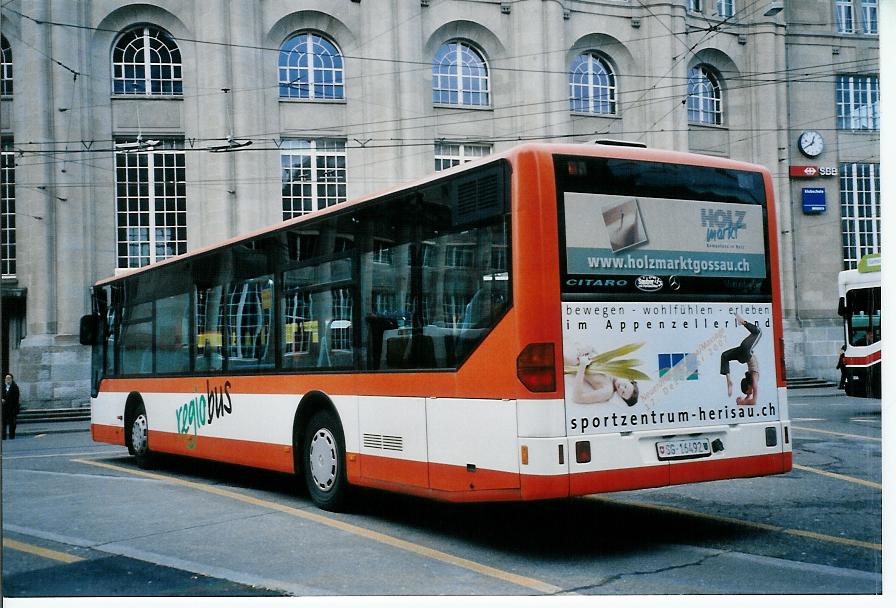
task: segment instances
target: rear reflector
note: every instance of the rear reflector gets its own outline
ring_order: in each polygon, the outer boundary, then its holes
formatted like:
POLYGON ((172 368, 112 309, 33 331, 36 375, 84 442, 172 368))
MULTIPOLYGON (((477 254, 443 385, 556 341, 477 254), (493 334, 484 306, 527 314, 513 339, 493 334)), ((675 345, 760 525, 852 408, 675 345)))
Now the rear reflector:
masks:
POLYGON ((554 350, 554 343, 531 343, 524 348, 517 359, 517 376, 524 386, 531 392, 554 392, 556 388, 556 380, 554 350))
POLYGON ((591 460, 591 450, 590 441, 579 441, 575 443, 576 459, 576 463, 589 463, 591 460))
POLYGON ((521 445, 521 465, 529 465, 529 454, 527 445, 521 445))

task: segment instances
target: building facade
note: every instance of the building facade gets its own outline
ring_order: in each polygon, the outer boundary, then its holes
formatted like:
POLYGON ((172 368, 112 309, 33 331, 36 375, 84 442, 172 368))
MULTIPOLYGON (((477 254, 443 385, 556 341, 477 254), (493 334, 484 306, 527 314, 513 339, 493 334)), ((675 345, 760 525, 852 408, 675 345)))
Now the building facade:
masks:
POLYGON ((2 42, 2 299, 3 367, 16 374, 25 407, 78 405, 89 399, 89 351, 78 344, 78 322, 89 309, 89 286, 98 279, 377 190, 525 141, 639 140, 651 146, 727 157, 763 164, 773 172, 778 203, 789 373, 832 377, 842 333, 836 313, 836 273, 880 246, 878 0, 476 0, 158 0, 136 3, 119 0, 13 0, 0 7, 2 42), (803 188, 825 192, 827 210, 806 215, 802 209, 803 188), (825 169, 791 178, 792 166, 825 169))

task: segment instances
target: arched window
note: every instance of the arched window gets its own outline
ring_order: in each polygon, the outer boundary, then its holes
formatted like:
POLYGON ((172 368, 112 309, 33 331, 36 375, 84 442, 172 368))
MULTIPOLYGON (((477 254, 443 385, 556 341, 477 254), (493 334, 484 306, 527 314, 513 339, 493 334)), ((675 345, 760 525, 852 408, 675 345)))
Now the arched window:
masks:
POLYGON ((344 99, 343 57, 334 43, 318 34, 310 32, 302 32, 286 40, 280 48, 279 59, 279 94, 281 98, 316 99, 344 99))
POLYGON ((118 40, 113 49, 113 90, 114 94, 143 95, 183 95, 181 54, 174 39, 167 32, 152 26, 140 26, 125 32, 118 40))
POLYGON ((722 125, 722 99, 720 82, 712 69, 706 66, 701 65, 691 68, 688 78, 688 96, 687 100, 688 118, 689 123, 716 125, 722 125))
POLYGON ((12 53, 10 45, 5 37, 0 36, 0 95, 8 96, 13 94, 13 72, 12 53))
POLYGON ((577 56, 572 62, 569 72, 570 98, 570 108, 572 112, 595 114, 616 114, 616 78, 611 67, 607 61, 599 55, 593 52, 577 56))
POLYGON ((433 104, 440 104, 470 106, 488 106, 490 102, 489 97, 489 76, 487 64, 481 53, 465 41, 453 40, 442 45, 435 54, 432 64, 432 76, 433 104))

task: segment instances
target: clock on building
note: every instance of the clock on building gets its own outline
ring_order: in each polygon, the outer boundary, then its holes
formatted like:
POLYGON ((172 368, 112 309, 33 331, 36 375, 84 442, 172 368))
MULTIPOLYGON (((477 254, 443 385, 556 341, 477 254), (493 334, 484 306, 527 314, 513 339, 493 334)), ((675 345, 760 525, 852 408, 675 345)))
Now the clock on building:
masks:
POLYGON ((805 131, 799 136, 798 143, 798 147, 803 154, 809 157, 816 157, 821 154, 824 149, 824 140, 821 134, 816 131, 808 130, 810 131, 805 131))

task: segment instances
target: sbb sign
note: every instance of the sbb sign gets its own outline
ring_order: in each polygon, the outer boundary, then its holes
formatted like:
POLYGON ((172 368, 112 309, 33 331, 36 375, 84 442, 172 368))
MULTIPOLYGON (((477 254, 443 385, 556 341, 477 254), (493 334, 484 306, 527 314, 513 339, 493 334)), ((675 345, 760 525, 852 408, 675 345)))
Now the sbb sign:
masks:
POLYGON ((790 177, 802 177, 807 178, 816 177, 818 174, 818 168, 814 166, 790 166, 790 177))
POLYGON ((828 177, 834 177, 838 175, 837 167, 796 166, 790 166, 790 170, 789 173, 790 177, 801 178, 828 177))

